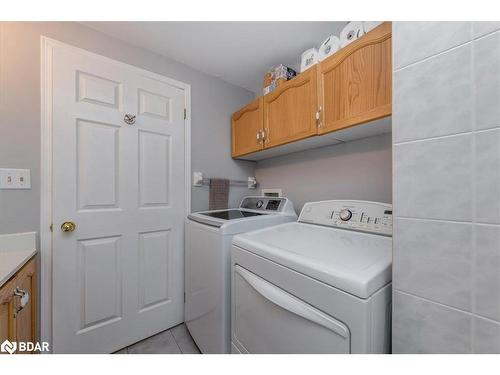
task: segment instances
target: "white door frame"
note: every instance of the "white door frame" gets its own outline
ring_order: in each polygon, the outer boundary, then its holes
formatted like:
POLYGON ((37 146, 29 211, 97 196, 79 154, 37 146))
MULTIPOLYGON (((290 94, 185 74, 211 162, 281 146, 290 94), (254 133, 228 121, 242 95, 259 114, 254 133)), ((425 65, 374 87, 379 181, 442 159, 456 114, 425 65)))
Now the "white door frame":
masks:
POLYGON ((40 73, 41 81, 41 183, 40 242, 41 273, 40 282, 40 309, 41 313, 40 320, 40 341, 46 341, 52 343, 52 233, 51 229, 52 221, 52 106, 52 52, 54 47, 63 48, 77 52, 88 54, 105 62, 127 67, 141 74, 184 90, 186 115, 184 124, 185 132, 185 215, 191 212, 191 188, 190 184, 191 164, 191 102, 190 85, 107 57, 49 38, 41 35, 41 69, 40 73))

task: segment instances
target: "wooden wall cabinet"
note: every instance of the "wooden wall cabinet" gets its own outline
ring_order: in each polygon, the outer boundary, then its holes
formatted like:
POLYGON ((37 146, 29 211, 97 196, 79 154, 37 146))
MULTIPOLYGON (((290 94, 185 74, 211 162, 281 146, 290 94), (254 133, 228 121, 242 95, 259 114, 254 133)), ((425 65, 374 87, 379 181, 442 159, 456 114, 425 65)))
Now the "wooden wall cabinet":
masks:
POLYGON ((231 123, 232 141, 232 157, 236 157, 242 155, 262 150, 264 145, 263 138, 263 98, 259 97, 232 115, 231 123))
POLYGON ((285 144, 300 139, 309 137, 317 133, 316 118, 316 112, 318 107, 317 96, 317 67, 313 66, 293 79, 281 85, 274 91, 264 96, 264 116, 265 148, 285 144))
POLYGON ((241 109, 232 116, 232 156, 250 160, 258 160, 267 156, 276 156, 309 148, 327 145, 379 134, 390 131, 390 121, 379 120, 392 114, 392 23, 385 22, 360 38, 326 59, 278 87, 270 93, 257 99, 241 109), (352 130, 338 131, 369 122, 373 122, 365 127, 352 130), (264 143, 258 134, 264 133, 264 143), (323 135, 331 133, 328 137, 323 135))
POLYGON ((318 129, 318 135, 360 124, 390 115, 392 111, 392 75, 391 52, 391 23, 387 22, 381 25, 327 59, 318 64, 318 91, 320 110, 320 123, 318 129))
POLYGON ((32 258, 8 281, 0 289, 0 343, 7 339, 12 342, 36 342, 36 271, 34 258, 32 258), (16 294, 16 290, 29 293, 29 302, 21 309, 21 297, 16 294))

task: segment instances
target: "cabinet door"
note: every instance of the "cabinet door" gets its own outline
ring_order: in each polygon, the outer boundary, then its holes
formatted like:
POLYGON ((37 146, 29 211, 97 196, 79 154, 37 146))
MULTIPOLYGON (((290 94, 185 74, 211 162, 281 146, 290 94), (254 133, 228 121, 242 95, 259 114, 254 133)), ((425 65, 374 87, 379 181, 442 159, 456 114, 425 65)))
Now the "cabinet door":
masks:
POLYGON ((14 310, 12 300, 8 301, 4 301, 3 303, 0 303, 0 343, 6 340, 15 341, 15 333, 14 320, 13 318, 14 314, 14 310))
POLYGON ((10 338, 9 331, 9 302, 4 302, 0 304, 0 342, 2 342, 5 340, 10 338))
POLYGON ((15 310, 14 295, 14 284, 15 280, 11 280, 6 283, 0 290, 0 343, 5 342, 3 341, 8 340, 12 342, 17 340, 16 335, 16 327, 14 315, 15 310))
POLYGON ((308 137, 317 134, 316 119, 317 103, 317 88, 316 65, 296 77, 280 86, 274 91, 264 96, 264 126, 266 134, 265 144, 265 148, 272 147, 308 137))
POLYGON ((243 155, 261 150, 263 147, 262 133, 263 127, 263 107, 262 96, 247 105, 232 115, 232 157, 243 155))
POLYGON ((16 331, 16 338, 18 342, 36 342, 36 333, 35 328, 36 320, 35 297, 36 297, 35 282, 35 263, 32 259, 20 272, 16 285, 17 290, 21 293, 28 293, 29 297, 29 301, 25 306, 21 308, 20 297, 16 295, 15 300, 16 317, 15 319, 16 331))
POLYGON ((342 49, 334 55, 321 62, 318 67, 319 101, 321 108, 321 119, 318 132, 320 134, 345 128, 387 116, 391 114, 392 88, 391 39, 391 22, 385 22, 356 41, 342 49))

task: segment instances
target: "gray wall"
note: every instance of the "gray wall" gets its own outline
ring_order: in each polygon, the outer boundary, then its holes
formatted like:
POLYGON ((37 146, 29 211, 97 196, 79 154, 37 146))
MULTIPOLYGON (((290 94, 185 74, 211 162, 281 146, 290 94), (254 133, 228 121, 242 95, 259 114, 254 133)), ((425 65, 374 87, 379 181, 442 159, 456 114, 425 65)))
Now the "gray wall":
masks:
POLYGON ((283 194, 292 200, 298 213, 305 202, 334 199, 353 199, 378 201, 392 203, 392 181, 391 134, 385 134, 379 136, 367 138, 356 141, 295 153, 258 162, 255 173, 261 188, 283 188, 283 194))
POLYGON ((398 353, 471 353, 500 352, 500 45, 500 23, 441 22, 409 23, 396 22, 393 26, 394 80, 393 105, 394 223, 393 304, 393 352, 398 353))
MULTIPOLYGON (((254 174, 254 162, 233 161, 230 156, 230 139, 229 124, 230 114, 253 98, 253 93, 197 71, 172 60, 142 49, 133 47, 77 23, 39 23, 33 22, 19 23, 1 22, 0 30, 0 167, 27 168, 32 169, 32 189, 28 191, 14 191, 0 190, 0 233, 7 233, 39 230, 40 180, 40 34, 52 38, 191 84, 192 104, 192 169, 203 172, 207 176, 222 176, 235 179, 243 179, 254 174)), ((208 208, 208 189, 204 188, 192 188, 192 210, 199 210, 208 208)), ((236 204, 242 196, 248 194, 247 188, 235 188, 230 195, 231 204, 236 204)))

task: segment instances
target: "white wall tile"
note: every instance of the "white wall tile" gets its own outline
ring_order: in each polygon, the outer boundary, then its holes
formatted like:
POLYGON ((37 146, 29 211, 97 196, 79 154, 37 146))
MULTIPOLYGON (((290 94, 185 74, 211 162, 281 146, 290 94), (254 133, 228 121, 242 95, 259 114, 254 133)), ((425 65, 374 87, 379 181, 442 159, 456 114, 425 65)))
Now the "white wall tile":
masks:
POLYGON ((472 134, 461 135, 416 142, 399 144, 394 146, 393 161, 394 169, 394 212, 395 216, 466 221, 472 221, 472 183, 471 178, 472 134))
POLYGON ((472 28, 470 22, 393 22, 393 67, 397 69, 464 43, 470 41, 472 37, 472 28))
POLYGON ((393 315, 393 353, 471 353, 471 330, 472 316, 463 312, 395 291, 393 295, 394 310, 393 315))
POLYGON ((396 23, 393 29, 394 49, 394 64, 398 69, 394 76, 393 122, 394 208, 395 217, 393 278, 394 288, 393 349, 395 353, 500 353, 500 22, 475 23, 469 30, 469 37, 476 38, 469 44, 466 23, 427 22, 423 23, 396 23), (462 84, 472 89, 462 91, 462 84), (463 51, 470 51, 470 60, 466 55, 463 51), (470 81, 464 76, 467 70, 470 81), (405 219, 397 216, 420 219, 405 219))
POLYGON ((500 22, 498 21, 475 21, 477 22, 473 22, 473 34, 474 38, 477 38, 493 32, 497 30, 500 30, 500 22))
POLYGON ((474 276, 474 312, 488 318, 494 319, 500 322, 500 226, 476 225, 475 227, 476 235, 475 245, 474 276))
POLYGON ((473 229, 472 224, 466 224, 408 219, 395 219, 394 225, 393 284, 396 289, 471 312, 472 267, 473 229))
POLYGON ((471 78, 472 60, 472 44, 468 44, 401 70, 394 73, 393 116, 393 121, 398 124, 393 130, 394 142, 398 142, 459 133, 472 130, 472 82, 471 78))
POLYGON ((486 320, 481 318, 475 317, 473 323, 473 333, 472 344, 474 353, 485 354, 500 354, 500 324, 486 320))
POLYGON ((487 131, 475 133, 475 176, 474 180, 475 188, 475 218, 477 222, 486 223, 500 224, 500 129, 496 129, 487 131))
POLYGON ((486 129, 500 126, 500 32, 498 32, 473 42, 474 58, 475 100, 475 105, 476 129, 486 129))

